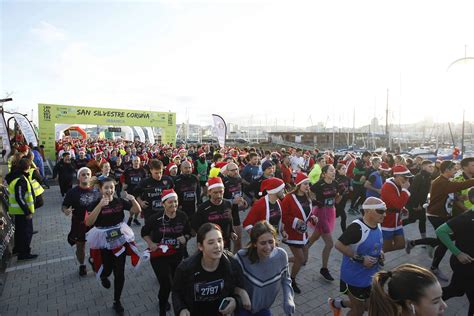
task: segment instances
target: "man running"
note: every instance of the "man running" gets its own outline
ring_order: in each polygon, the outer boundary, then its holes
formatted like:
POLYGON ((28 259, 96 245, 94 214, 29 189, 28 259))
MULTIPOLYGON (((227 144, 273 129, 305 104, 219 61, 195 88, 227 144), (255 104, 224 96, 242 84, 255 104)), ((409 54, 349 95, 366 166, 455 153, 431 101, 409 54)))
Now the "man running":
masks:
POLYGON ((77 177, 80 184, 67 192, 62 205, 62 210, 65 215, 69 217, 72 213, 71 229, 67 239, 71 246, 76 245, 76 257, 80 265, 79 270, 79 275, 84 277, 87 273, 86 266, 84 263, 85 259, 85 244, 86 240, 85 236, 87 229, 85 223, 84 223, 86 212, 92 212, 93 208, 98 204, 101 198, 99 191, 93 188, 90 183, 92 174, 90 168, 84 167, 78 170, 77 177))

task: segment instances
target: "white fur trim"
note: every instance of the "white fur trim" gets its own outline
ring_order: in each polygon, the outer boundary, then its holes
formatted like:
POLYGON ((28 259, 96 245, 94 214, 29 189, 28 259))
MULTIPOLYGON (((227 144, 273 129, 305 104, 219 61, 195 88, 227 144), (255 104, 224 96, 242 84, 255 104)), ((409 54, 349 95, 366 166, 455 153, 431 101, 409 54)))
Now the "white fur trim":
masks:
POLYGON ((178 198, 177 194, 173 192, 171 193, 170 193, 162 197, 162 202, 163 202, 168 199, 174 197, 178 198))
POLYGON ((267 190, 267 193, 270 194, 275 194, 279 192, 285 188, 285 184, 284 183, 282 184, 276 188, 271 190, 267 190))
POLYGON ((213 184, 209 186, 208 185, 208 190, 218 187, 220 187, 224 188, 224 184, 222 183, 217 183, 213 184))

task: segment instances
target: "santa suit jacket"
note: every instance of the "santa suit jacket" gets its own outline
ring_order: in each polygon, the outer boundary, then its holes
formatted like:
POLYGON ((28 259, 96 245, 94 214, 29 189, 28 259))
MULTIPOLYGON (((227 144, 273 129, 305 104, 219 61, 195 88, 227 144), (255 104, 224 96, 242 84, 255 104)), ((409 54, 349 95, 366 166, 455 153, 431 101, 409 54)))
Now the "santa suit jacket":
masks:
POLYGON ((288 235, 288 240, 287 238, 286 243, 291 244, 299 244, 306 245, 308 238, 308 232, 302 233, 296 230, 296 226, 299 219, 307 223, 312 213, 313 206, 310 200, 310 207, 311 211, 307 217, 302 207, 295 194, 294 193, 286 195, 282 202, 282 221, 285 227, 285 231, 288 235))
POLYGON ((387 208, 387 212, 382 225, 382 230, 393 231, 402 228, 402 222, 400 212, 407 204, 410 196, 410 192, 404 188, 400 190, 400 187, 396 185, 393 178, 388 178, 381 188, 381 198, 385 203, 387 208))
MULTIPOLYGON (((270 215, 269 198, 267 194, 266 196, 262 197, 255 202, 244 220, 242 224, 245 230, 250 231, 257 222, 264 220, 270 223, 270 215)), ((281 204, 277 198, 277 203, 283 213, 281 204)), ((278 231, 280 231, 280 227, 278 227, 278 231)))

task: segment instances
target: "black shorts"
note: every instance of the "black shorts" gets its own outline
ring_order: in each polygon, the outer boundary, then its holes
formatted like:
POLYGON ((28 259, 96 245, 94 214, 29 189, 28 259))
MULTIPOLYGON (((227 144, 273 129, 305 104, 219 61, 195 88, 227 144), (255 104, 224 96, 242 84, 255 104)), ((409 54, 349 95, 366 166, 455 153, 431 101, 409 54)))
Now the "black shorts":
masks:
POLYGON ((361 301, 365 301, 366 300, 370 297, 371 287, 372 286, 366 287, 356 287, 348 284, 341 280, 340 281, 340 292, 343 294, 349 295, 350 294, 357 299, 361 301))
POLYGON ((239 214, 239 210, 237 205, 232 205, 232 210, 233 226, 240 226, 241 224, 241 222, 239 214))
POLYGON ((308 243, 302 244, 297 244, 289 243, 285 241, 281 241, 285 244, 291 247, 293 247, 299 249, 303 249, 307 244, 308 243))
POLYGON ((67 237, 68 243, 72 246, 73 246, 78 242, 86 242, 86 234, 89 229, 84 223, 84 221, 81 221, 73 219, 71 223, 71 229, 67 237))

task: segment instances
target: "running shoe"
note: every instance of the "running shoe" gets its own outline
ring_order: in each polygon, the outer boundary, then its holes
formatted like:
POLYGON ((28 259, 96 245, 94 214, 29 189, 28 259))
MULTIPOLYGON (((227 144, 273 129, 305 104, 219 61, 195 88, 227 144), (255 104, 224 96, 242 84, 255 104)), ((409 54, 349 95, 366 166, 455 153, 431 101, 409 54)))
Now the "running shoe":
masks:
POLYGON ((449 278, 445 275, 444 274, 439 268, 435 268, 437 269, 431 269, 431 271, 439 280, 444 281, 449 281, 449 278))
POLYGON ((405 250, 407 254, 410 254, 412 249, 413 249, 414 245, 413 245, 411 240, 409 239, 406 240, 405 250))
POLYGON ((295 293, 297 294, 301 294, 301 291, 296 282, 295 279, 292 279, 292 287, 295 293))
POLYGON ((86 265, 80 265, 79 270, 79 275, 82 276, 86 276, 87 274, 87 272, 86 265))
POLYGON ((116 311, 117 315, 124 315, 124 308, 120 301, 115 301, 113 305, 113 309, 116 311))
POLYGON ((103 279, 101 276, 101 283, 104 288, 109 289, 111 287, 111 283, 109 279, 105 277, 103 279))
POLYGON ((334 306, 335 299, 331 298, 328 298, 328 304, 333 314, 333 316, 340 316, 341 314, 341 308, 338 308, 334 306))
POLYGON ((320 274, 322 275, 325 280, 330 281, 334 281, 334 279, 327 268, 321 268, 320 270, 320 274))

